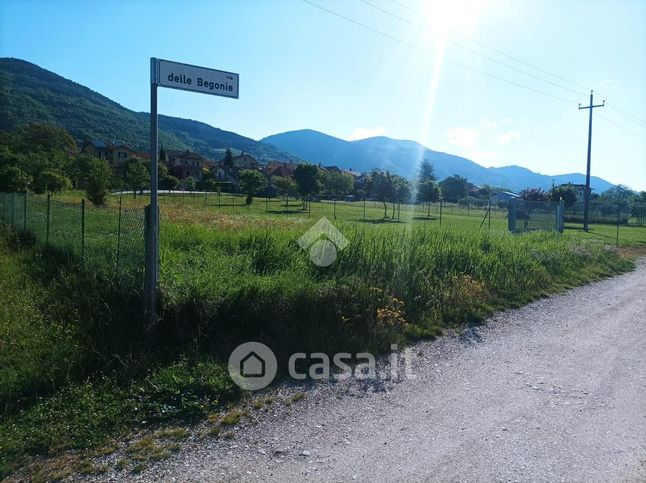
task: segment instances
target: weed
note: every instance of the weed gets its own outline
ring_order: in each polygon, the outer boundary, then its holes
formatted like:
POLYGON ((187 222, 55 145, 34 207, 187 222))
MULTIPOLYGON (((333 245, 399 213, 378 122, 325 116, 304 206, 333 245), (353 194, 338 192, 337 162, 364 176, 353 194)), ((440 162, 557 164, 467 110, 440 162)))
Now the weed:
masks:
POLYGON ((221 425, 226 426, 232 426, 237 424, 244 417, 248 414, 245 410, 232 409, 221 417, 219 421, 221 425))

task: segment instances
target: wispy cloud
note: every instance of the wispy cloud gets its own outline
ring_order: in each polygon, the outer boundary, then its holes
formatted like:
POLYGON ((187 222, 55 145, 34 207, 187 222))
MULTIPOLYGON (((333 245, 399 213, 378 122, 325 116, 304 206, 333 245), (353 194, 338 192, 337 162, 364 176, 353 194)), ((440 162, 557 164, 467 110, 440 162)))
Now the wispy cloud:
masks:
POLYGON ((477 128, 473 128, 462 126, 456 127, 448 130, 447 135, 449 143, 462 148, 468 151, 469 155, 484 162, 490 161, 498 155, 497 151, 490 149, 490 147, 507 145, 520 138, 522 134, 517 130, 504 130, 504 126, 511 124, 511 118, 505 118, 499 121, 483 118, 479 123, 477 128))
POLYGON ((350 141, 358 140, 383 135, 385 132, 385 128, 380 126, 378 127, 369 128, 361 127, 358 128, 348 135, 347 140, 350 141))

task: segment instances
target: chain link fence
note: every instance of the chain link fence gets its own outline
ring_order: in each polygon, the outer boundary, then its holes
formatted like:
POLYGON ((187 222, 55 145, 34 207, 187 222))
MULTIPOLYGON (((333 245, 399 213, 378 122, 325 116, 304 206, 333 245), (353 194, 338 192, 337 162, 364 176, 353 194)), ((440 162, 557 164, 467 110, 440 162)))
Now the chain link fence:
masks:
POLYGON ((512 232, 519 232, 537 230, 554 230, 559 232, 563 232, 564 226, 564 212, 565 210, 563 202, 533 201, 518 199, 513 199, 509 201, 508 216, 508 229, 512 232))
POLYGON ((144 208, 122 208, 120 201, 116 209, 95 207, 83 200, 79 203, 71 203, 54 200, 50 195, 45 196, 22 193, 0 193, 0 221, 16 230, 30 234, 37 242, 65 253, 75 260, 122 283, 139 288, 143 285, 144 261, 144 208))
MULTIPOLYGON (((646 223, 646 204, 622 202, 596 201, 591 201, 589 205, 589 223, 619 225, 631 225, 644 226, 646 223)), ((577 202, 565 209, 565 221, 571 223, 583 223, 585 202, 577 202)))

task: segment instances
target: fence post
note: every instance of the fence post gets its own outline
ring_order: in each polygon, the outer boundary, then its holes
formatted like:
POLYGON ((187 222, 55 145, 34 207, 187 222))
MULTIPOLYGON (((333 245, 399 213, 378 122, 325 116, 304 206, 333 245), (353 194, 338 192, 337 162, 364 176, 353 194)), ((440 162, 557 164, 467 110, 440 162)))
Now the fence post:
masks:
POLYGON ((118 219, 117 236, 117 248, 116 257, 115 276, 115 280, 118 280, 119 276, 120 260, 120 240, 121 236, 122 214, 122 199, 120 196, 119 203, 118 219))
POLYGON ((364 195, 363 204, 363 218, 365 221, 366 217, 366 198, 364 195))
POLYGON ((489 199, 488 210, 488 228, 490 231, 491 227, 491 210, 492 206, 491 199, 489 199))
POLYGON ((442 223, 442 216, 443 206, 443 202, 444 201, 440 200, 439 209, 439 224, 441 227, 442 223))
POLYGON ((508 229, 511 233, 515 232, 516 218, 516 213, 517 205, 515 199, 510 199, 508 203, 508 229))
POLYGON ((46 230, 45 245, 47 246, 49 245, 50 225, 50 217, 51 199, 51 195, 49 192, 47 195, 46 220, 46 230))
POLYGON ((28 193, 29 192, 25 191, 23 201, 23 231, 26 232, 27 230, 27 199, 28 193))
POLYGON ((83 198, 81 202, 81 262, 83 266, 84 264, 85 246, 85 199, 83 198))
POLYGON ((617 206, 617 217, 616 236, 616 244, 618 247, 619 243, 619 233, 620 217, 620 213, 621 205, 618 201, 617 206))

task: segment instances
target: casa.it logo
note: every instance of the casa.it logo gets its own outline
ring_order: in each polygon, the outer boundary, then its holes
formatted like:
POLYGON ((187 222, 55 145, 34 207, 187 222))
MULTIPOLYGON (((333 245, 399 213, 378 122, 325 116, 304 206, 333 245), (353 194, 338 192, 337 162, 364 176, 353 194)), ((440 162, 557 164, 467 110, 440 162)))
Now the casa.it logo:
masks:
POLYGON ((337 249, 342 250, 350 243, 343 235, 327 218, 323 217, 296 241, 303 250, 309 250, 310 259, 316 265, 320 267, 328 267, 336 260, 337 254, 337 249))
POLYGON ((234 349, 229 358, 228 365, 229 374, 234 382, 243 389, 253 391, 261 389, 267 386, 272 382, 276 375, 277 369, 277 360, 272 350, 264 344, 257 342, 248 342, 240 345, 234 349))

